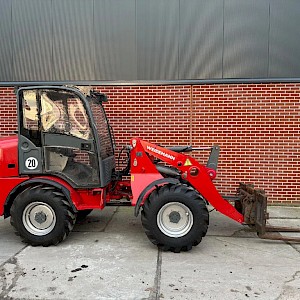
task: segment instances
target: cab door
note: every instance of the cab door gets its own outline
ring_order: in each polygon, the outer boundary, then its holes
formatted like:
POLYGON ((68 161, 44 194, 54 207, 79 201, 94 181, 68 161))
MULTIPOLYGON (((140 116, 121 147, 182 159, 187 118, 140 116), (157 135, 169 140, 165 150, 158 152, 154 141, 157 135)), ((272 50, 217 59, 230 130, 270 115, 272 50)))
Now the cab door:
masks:
POLYGON ((100 187, 100 181, 98 152, 92 128, 90 124, 91 116, 88 111, 84 96, 75 89, 56 87, 36 87, 20 89, 18 93, 19 113, 19 170, 20 174, 50 174, 60 177, 69 182, 72 186, 80 188, 93 187, 100 187))

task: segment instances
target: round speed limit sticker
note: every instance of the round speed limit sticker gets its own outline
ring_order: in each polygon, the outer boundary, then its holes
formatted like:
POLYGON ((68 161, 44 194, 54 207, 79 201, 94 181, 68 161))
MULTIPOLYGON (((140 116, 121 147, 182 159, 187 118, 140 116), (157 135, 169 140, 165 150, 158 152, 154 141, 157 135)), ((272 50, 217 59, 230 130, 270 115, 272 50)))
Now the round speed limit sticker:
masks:
POLYGON ((37 159, 33 157, 30 157, 26 159, 25 164, 26 168, 30 170, 33 170, 37 168, 38 166, 38 161, 37 159))

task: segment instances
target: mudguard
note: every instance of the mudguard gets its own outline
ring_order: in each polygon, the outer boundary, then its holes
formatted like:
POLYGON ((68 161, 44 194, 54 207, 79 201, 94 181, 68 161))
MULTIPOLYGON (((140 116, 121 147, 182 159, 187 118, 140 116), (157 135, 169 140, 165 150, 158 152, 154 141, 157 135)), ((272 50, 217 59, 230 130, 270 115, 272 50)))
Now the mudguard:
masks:
MULTIPOLYGON (((10 216, 10 208, 16 196, 30 186, 35 185, 41 184, 55 187, 56 188, 62 192, 68 201, 74 211, 77 212, 77 209, 75 205, 72 200, 73 194, 71 197, 71 193, 73 189, 70 185, 70 189, 65 182, 58 182, 62 180, 55 180, 54 182, 53 178, 33 178, 35 179, 30 179, 22 182, 13 189, 8 195, 4 205, 4 218, 6 218, 10 216)), ((77 201, 79 200, 78 198, 77 201)))
POLYGON ((153 190, 161 186, 165 185, 169 183, 173 184, 177 184, 181 182, 177 179, 171 178, 164 178, 155 181, 151 183, 143 190, 139 196, 135 206, 135 212, 134 214, 136 218, 139 214, 140 209, 146 199, 153 190))

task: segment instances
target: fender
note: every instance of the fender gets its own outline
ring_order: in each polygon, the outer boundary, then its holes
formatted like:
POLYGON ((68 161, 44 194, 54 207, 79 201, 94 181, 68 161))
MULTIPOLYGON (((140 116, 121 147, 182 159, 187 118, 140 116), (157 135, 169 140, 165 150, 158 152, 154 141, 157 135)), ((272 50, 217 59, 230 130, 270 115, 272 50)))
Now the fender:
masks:
POLYGON ((10 208, 16 196, 23 191, 29 186, 32 185, 43 184, 54 187, 61 191, 64 195, 74 211, 77 212, 77 209, 72 200, 71 195, 71 191, 72 187, 68 188, 65 183, 63 184, 57 181, 55 181, 49 178, 50 179, 44 178, 33 178, 35 179, 31 179, 24 181, 15 187, 9 194, 5 202, 4 207, 4 218, 6 218, 10 216, 10 208))
POLYGON ((134 214, 136 218, 139 214, 140 208, 143 204, 147 196, 157 187, 165 185, 169 183, 176 184, 180 183, 181 182, 177 179, 171 178, 162 178, 164 179, 159 179, 149 184, 141 193, 138 198, 135 208, 135 212, 134 214))

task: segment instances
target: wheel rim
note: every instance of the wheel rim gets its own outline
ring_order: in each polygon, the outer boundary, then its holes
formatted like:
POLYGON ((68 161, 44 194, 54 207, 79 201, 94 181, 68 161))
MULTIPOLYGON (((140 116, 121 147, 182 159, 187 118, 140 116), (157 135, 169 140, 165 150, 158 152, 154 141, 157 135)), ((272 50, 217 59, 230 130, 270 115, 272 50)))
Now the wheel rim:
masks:
POLYGON ((51 206, 45 203, 41 202, 34 202, 27 205, 23 212, 22 221, 23 219, 23 224, 27 231, 34 235, 38 236, 42 236, 47 234, 51 232, 55 226, 56 222, 56 216, 54 211, 51 206))
POLYGON ((181 237, 185 235, 189 232, 193 225, 193 215, 190 209, 185 205, 181 203, 177 202, 171 202, 164 205, 159 211, 157 215, 157 224, 162 233, 170 237, 177 238, 181 237))

